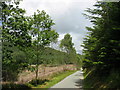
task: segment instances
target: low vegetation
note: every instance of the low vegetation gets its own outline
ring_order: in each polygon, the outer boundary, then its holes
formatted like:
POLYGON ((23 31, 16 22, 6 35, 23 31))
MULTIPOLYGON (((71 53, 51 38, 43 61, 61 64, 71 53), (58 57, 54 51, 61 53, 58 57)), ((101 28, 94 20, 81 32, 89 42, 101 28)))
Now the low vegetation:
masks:
POLYGON ((100 71, 95 71, 95 69, 93 70, 89 70, 87 73, 87 70, 84 74, 84 78, 85 76, 84 81, 84 89, 86 90, 92 88, 98 90, 104 89, 103 88, 108 90, 111 89, 115 89, 116 90, 120 88, 120 83, 119 85, 120 79, 120 75, 119 71, 111 70, 111 72, 106 74, 104 73, 102 73, 102 75, 98 72, 100 71))
POLYGON ((69 75, 77 71, 75 70, 66 70, 68 71, 59 72, 47 77, 47 79, 38 79, 36 82, 36 79, 33 80, 28 83, 24 84, 14 84, 16 83, 3 84, 3 87, 1 88, 6 89, 10 88, 13 89, 23 89, 21 88, 28 90, 32 90, 32 88, 50 88, 51 87, 62 80, 69 75))
MULTIPOLYGON (((37 86, 30 83, 30 84, 27 85, 32 86, 32 88, 49 88, 56 84, 62 80, 66 77, 72 74, 73 73, 77 71, 72 70, 74 71, 69 71, 59 72, 55 74, 53 74, 53 75, 48 77, 48 79, 41 80, 39 84, 37 86), (41 84, 41 82, 42 82, 42 83, 41 84)), ((34 84, 35 84, 35 83, 34 82, 34 84)))

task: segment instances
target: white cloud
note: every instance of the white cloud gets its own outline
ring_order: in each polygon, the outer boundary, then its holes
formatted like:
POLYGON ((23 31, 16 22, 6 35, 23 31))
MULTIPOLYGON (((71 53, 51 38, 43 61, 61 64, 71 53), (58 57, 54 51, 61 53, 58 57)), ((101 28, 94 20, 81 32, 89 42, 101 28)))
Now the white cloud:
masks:
POLYGON ((68 33, 70 33, 73 39, 73 42, 75 47, 77 51, 79 51, 83 49, 80 45, 81 45, 83 41, 83 37, 85 37, 86 32, 87 32, 85 28, 85 26, 91 26, 90 22, 87 20, 85 18, 82 14, 86 8, 92 8, 94 3, 95 3, 96 0, 23 0, 23 2, 21 2, 20 7, 26 9, 27 13, 26 15, 31 15, 35 12, 36 12, 37 9, 41 10, 45 10, 52 18, 54 21, 56 25, 52 28, 56 29, 56 31, 60 34, 58 40, 59 40, 63 39, 65 34, 68 33))
POLYGON ((22 0, 24 1, 20 3, 20 7, 25 8, 27 11, 27 15, 32 15, 34 11, 35 12, 38 8, 40 10, 44 10, 48 13, 52 14, 53 13, 59 13, 59 15, 60 15, 69 9, 69 7, 71 3, 69 2, 72 0, 22 0))
POLYGON ((67 33, 61 33, 63 34, 59 34, 58 42, 59 41, 61 40, 65 37, 63 36, 67 33))

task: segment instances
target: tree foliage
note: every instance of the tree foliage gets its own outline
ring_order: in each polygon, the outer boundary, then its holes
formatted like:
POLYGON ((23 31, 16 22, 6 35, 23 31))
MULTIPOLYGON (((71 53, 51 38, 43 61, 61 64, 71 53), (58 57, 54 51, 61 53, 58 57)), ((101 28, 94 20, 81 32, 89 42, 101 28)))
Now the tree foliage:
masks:
POLYGON ((87 15, 86 15, 90 20, 93 24, 93 27, 87 27, 88 32, 89 30, 89 35, 85 38, 83 44, 84 42, 83 48, 84 46, 84 53, 85 57, 84 62, 84 67, 88 68, 91 67, 96 67, 100 69, 108 69, 114 68, 118 69, 119 65, 120 66, 119 62, 120 64, 120 43, 119 39, 120 27, 119 22, 120 24, 120 20, 118 20, 118 19, 120 15, 120 2, 97 2, 94 6, 97 8, 95 9, 90 9, 90 8, 86 10, 87 12, 91 14, 91 16, 87 15))
POLYGON ((77 59, 76 52, 75 48, 73 46, 74 44, 72 42, 72 38, 70 34, 66 34, 62 40, 61 39, 60 48, 64 49, 62 50, 65 51, 68 55, 69 56, 65 57, 65 62, 66 64, 71 63, 75 63, 77 59))
MULTIPOLYGON (((27 18, 24 16, 25 12, 25 10, 24 10, 20 8, 19 9, 18 3, 11 2, 9 3, 4 2, 0 2, 0 4, 2 8, 2 12, 1 16, 2 15, 1 19, 2 23, 2 40, 1 38, 2 44, 2 53, 3 51, 2 58, 2 63, 3 69, 2 67, 3 75, 3 80, 14 80, 17 75, 17 74, 20 70, 26 66, 24 62, 21 62, 26 60, 25 59, 24 57, 23 61, 21 57, 21 59, 16 59, 18 60, 15 59, 15 55, 12 54, 16 54, 16 57, 18 57, 17 53, 19 52, 15 52, 19 50, 21 53, 25 53, 21 51, 24 46, 24 48, 31 45, 31 38, 28 33, 28 29, 29 30, 27 18), (12 74, 14 75, 11 75, 12 74)), ((25 56, 22 54, 21 54, 21 55, 25 56)))
MULTIPOLYGON (((0 37, 2 44, 2 67, 3 65, 2 72, 2 80, 5 81, 16 81, 19 73, 23 70, 26 69, 33 71, 35 71, 36 75, 36 82, 38 78, 38 67, 40 64, 57 65, 74 63, 75 65, 78 61, 79 62, 80 57, 76 53, 76 51, 74 47, 73 48, 72 37, 71 38, 70 34, 66 34, 64 38, 61 42, 61 48, 63 48, 67 51, 65 52, 63 52, 49 48, 49 44, 52 42, 56 42, 59 35, 56 31, 52 29, 52 26, 55 25, 55 24, 51 18, 44 10, 40 11, 38 10, 31 16, 25 16, 25 13, 26 11, 19 7, 19 3, 21 2, 15 2, 11 0, 9 3, 7 1, 3 2, 0 2, 0 7, 3 9, 0 9, 0 20, 2 23, 2 27, 0 27, 2 32, 2 37, 0 37), (35 67, 30 67, 33 65, 35 65, 35 67)), ((1 45, 0 47, 1 49, 1 45)))
POLYGON ((32 44, 33 43, 32 45, 36 47, 33 51, 38 51, 35 53, 36 52, 32 53, 36 56, 36 62, 35 60, 36 67, 36 71, 35 69, 36 73, 36 82, 38 78, 38 67, 42 62, 43 64, 43 60, 41 61, 40 55, 41 55, 43 51, 45 46, 49 44, 53 41, 57 39, 58 37, 58 33, 54 31, 56 30, 52 30, 52 26, 54 25, 53 21, 48 14, 47 15, 45 11, 41 11, 41 13, 38 9, 36 14, 35 12, 34 14, 31 18, 30 21, 31 29, 30 34, 32 38, 33 36, 33 40, 32 44))
POLYGON ((66 34, 64 37, 64 39, 62 39, 60 44, 60 48, 62 48, 68 53, 70 53, 72 51, 74 43, 73 45, 72 40, 72 36, 71 38, 70 34, 66 34))

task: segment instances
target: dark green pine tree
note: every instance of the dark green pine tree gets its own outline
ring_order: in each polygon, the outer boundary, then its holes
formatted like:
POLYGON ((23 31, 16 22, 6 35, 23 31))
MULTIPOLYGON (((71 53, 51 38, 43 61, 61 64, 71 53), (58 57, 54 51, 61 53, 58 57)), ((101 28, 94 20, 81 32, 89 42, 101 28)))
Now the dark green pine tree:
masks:
POLYGON ((112 68, 118 68, 120 65, 120 43, 119 39, 120 27, 119 22, 120 24, 120 20, 118 19, 120 15, 120 2, 99 2, 95 5, 96 9, 87 9, 86 11, 92 15, 90 16, 85 14, 90 20, 93 24, 93 27, 87 27, 88 32, 89 30, 89 34, 86 39, 85 37, 83 48, 84 46, 84 50, 85 58, 84 63, 85 67, 89 67, 94 66, 98 67, 99 69, 103 69, 107 68, 111 69, 112 68))

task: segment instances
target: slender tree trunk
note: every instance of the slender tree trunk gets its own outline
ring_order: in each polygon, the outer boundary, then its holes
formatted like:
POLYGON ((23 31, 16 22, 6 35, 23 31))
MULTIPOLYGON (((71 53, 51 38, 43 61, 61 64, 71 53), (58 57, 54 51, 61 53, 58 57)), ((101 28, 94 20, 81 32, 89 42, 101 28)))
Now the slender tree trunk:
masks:
MULTIPOLYGON (((36 65, 36 86, 38 84, 37 80, 38 82, 38 76, 39 72, 38 74, 39 69, 38 71, 39 63, 39 56, 38 58, 39 52, 38 47, 39 43, 38 45, 39 41, 39 39, 37 38, 38 39, 37 46, 37 52, 36 65)), ((38 36, 39 38, 39 33, 38 36)))
POLYGON ((36 65, 36 86, 38 83, 37 84, 38 77, 38 65, 36 65))
MULTIPOLYGON (((37 55, 36 62, 36 72, 35 70, 36 76, 35 78, 36 82, 36 86, 38 83, 37 84, 38 76, 38 65, 39 67, 38 60, 38 52, 39 51, 37 51, 37 55)), ((38 50, 38 45, 37 44, 37 49, 38 50)))

